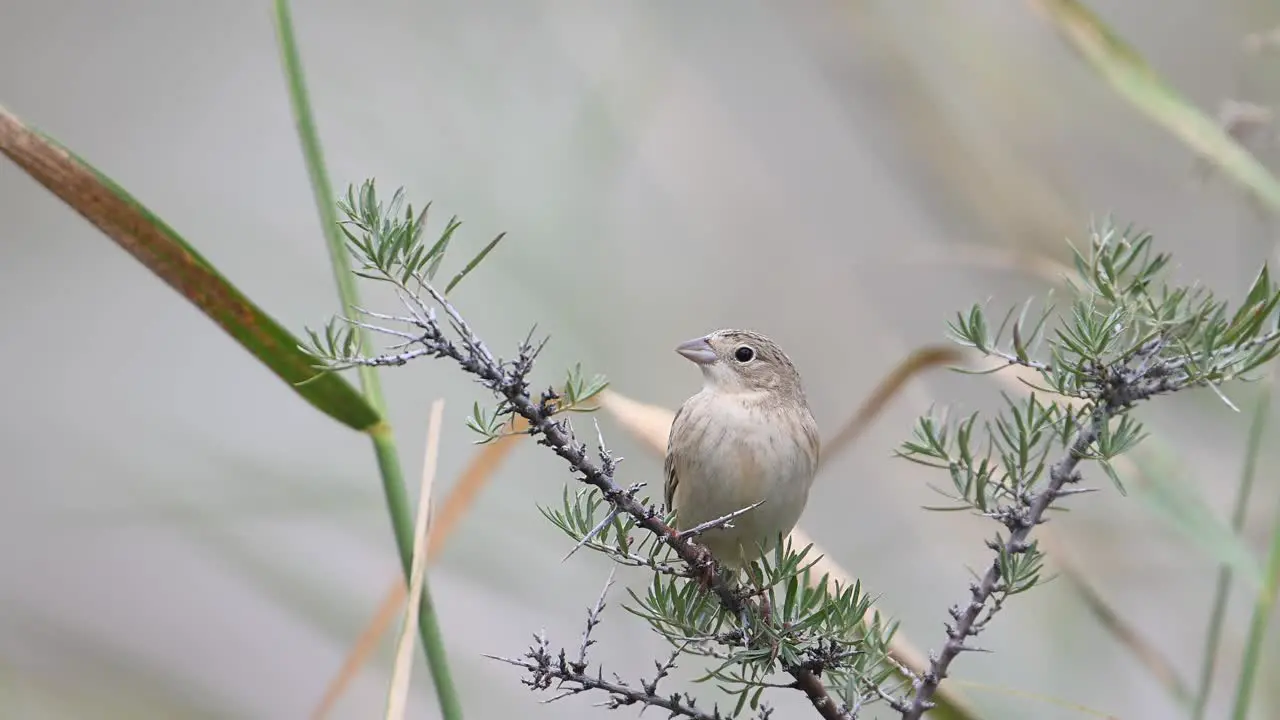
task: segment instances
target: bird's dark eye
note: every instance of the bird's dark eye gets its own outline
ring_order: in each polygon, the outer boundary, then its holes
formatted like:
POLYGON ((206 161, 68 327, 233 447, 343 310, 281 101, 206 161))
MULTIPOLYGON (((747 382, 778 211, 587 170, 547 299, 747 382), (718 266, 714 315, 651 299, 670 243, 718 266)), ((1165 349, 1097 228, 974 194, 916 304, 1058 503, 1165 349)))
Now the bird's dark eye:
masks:
POLYGON ((743 345, 737 348, 734 353, 734 356, 736 360, 742 363, 746 363, 751 361, 755 357, 755 353, 751 347, 743 345))

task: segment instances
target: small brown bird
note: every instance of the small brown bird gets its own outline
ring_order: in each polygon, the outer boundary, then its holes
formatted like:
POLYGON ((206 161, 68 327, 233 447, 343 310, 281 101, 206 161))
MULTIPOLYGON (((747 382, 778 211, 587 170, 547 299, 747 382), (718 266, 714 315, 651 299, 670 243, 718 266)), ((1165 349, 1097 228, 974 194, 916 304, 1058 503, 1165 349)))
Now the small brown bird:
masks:
POLYGON ((725 568, 733 570, 746 566, 776 546, 779 536, 786 536, 796 524, 806 504, 818 463, 820 447, 818 430, 807 403, 798 371, 780 347, 765 336, 742 330, 723 329, 679 345, 675 351, 698 365, 704 377, 704 387, 680 407, 671 426, 665 463, 665 503, 676 513, 676 528, 686 530, 762 501, 763 504, 732 520, 733 527, 710 529, 697 537, 725 568))

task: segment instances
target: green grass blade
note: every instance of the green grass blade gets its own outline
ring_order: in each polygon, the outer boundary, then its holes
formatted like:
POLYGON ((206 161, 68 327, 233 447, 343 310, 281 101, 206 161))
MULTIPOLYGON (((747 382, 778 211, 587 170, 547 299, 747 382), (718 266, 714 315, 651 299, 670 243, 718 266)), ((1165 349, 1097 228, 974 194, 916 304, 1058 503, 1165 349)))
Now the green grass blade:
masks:
POLYGON ((0 106, 0 151, 208 316, 313 406, 352 428, 367 431, 378 424, 381 416, 349 383, 335 373, 316 371, 317 359, 299 348, 300 340, 251 302, 175 231, 105 175, 50 138, 24 124, 0 106))
MULTIPOLYGON (((1206 639, 1192 716, 1194 720, 1203 720, 1211 691, 1232 576, 1231 567, 1225 564, 1219 569, 1206 639)), ((1232 515, 1232 528, 1239 535, 1243 528, 1246 512, 1256 475, 1257 462, 1270 407, 1272 392, 1272 383, 1269 378, 1263 385, 1250 423, 1240 484, 1232 515)))
POLYGON ((1252 589, 1261 588, 1263 581, 1261 563, 1250 548, 1233 529, 1210 508, 1194 484, 1187 480, 1183 466, 1172 451, 1162 446, 1156 438, 1150 437, 1128 455, 1141 482, 1129 483, 1131 492, 1146 508, 1168 524, 1208 557, 1228 567, 1252 589))
MULTIPOLYGON (((1274 609, 1277 592, 1280 588, 1280 505, 1278 505, 1272 519, 1272 534, 1263 586, 1257 593, 1251 618, 1238 681, 1232 716, 1234 720, 1246 720, 1258 671, 1261 663, 1261 649, 1267 633, 1268 623, 1274 609)), ((1268 392, 1260 401, 1269 411, 1270 397, 1268 392)), ((1266 424, 1266 417, 1256 421, 1255 425, 1262 426, 1266 424)), ((1257 434, 1262 435, 1260 426, 1257 434)), ((1259 411, 1265 417, 1266 411, 1259 411)))
MULTIPOLYGON (((351 314, 359 304, 358 293, 343 235, 337 222, 334 193, 331 188, 308 96, 303 69, 287 0, 276 0, 274 5, 277 36, 297 129, 328 248, 335 280, 345 313, 351 314)), ((413 519, 394 438, 390 427, 384 424, 371 434, 393 531, 406 583, 412 574, 414 536, 413 519)), ((445 720, 461 720, 463 715, 460 699, 453 682, 428 581, 424 579, 421 595, 419 629, 442 715, 445 720)), ((362 387, 371 405, 382 412, 385 404, 376 369, 362 365, 358 370, 362 387)), ((367 338, 368 331, 360 330, 367 338)))
MULTIPOLYGON (((275 17, 278 39, 296 125, 323 233, 327 244, 333 275, 343 307, 343 315, 354 317, 354 307, 358 305, 358 294, 344 235, 338 222, 335 200, 310 104, 291 18, 288 1, 282 0, 275 3, 275 17)), ((366 396, 379 412, 385 415, 385 406, 379 378, 375 368, 360 366, 357 371, 366 396)))
POLYGON ((1247 149, 1242 146, 1214 119, 1203 112, 1169 86, 1151 69, 1137 52, 1114 33, 1083 4, 1074 0, 1032 0, 1032 4, 1042 10, 1064 38, 1124 99, 1247 189, 1272 210, 1280 210, 1280 183, 1247 149))

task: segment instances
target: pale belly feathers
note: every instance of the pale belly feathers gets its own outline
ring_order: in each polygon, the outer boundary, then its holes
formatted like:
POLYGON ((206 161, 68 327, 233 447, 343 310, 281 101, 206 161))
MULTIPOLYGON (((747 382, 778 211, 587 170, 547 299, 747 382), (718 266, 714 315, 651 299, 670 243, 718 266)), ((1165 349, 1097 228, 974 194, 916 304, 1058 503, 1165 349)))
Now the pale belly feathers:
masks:
POLYGON ((793 427, 783 427, 781 423, 767 423, 759 410, 727 403, 716 412, 719 422, 690 438, 690 452, 681 454, 676 465, 679 476, 673 499, 680 528, 689 528, 728 514, 763 500, 764 504, 735 519, 731 528, 708 531, 698 538, 724 563, 736 567, 759 556, 758 542, 768 553, 776 546, 779 533, 785 536, 796 524, 805 506, 815 470, 815 460, 801 444, 803 435, 793 427))

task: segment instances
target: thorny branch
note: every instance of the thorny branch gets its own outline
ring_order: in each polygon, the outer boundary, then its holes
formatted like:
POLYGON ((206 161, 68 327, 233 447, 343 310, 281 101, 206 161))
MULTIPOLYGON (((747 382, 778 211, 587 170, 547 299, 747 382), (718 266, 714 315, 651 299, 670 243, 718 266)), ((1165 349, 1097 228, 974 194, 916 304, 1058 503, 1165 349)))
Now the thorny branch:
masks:
MULTIPOLYGON (((728 720, 715 707, 709 712, 699 709, 693 697, 685 693, 658 694, 658 686, 674 668, 681 649, 675 650, 665 662, 655 662, 656 673, 652 680, 641 680, 637 686, 624 681, 616 676, 606 681, 602 667, 593 674, 589 672, 588 648, 596 642, 590 636, 600 621, 607 593, 613 582, 612 571, 596 603, 589 611, 576 660, 571 660, 565 649, 553 653, 544 632, 535 636, 535 642, 521 659, 486 656, 524 669, 531 673, 531 679, 521 681, 535 690, 557 689, 559 693, 545 702, 551 702, 589 691, 604 691, 610 696, 601 706, 614 709, 632 705, 661 708, 672 718, 681 717, 691 720, 728 720)), ((757 716, 758 720, 767 720, 773 711, 763 707, 757 716)))
MULTIPOLYGON (((1138 367, 1132 369, 1123 364, 1117 368, 1118 380, 1128 386, 1128 392, 1134 401, 1148 399, 1153 396, 1190 387, 1207 385, 1213 382, 1212 378, 1200 377, 1188 368, 1192 363, 1212 366, 1222 358, 1238 358, 1226 366, 1242 362, 1239 358, 1242 354, 1273 344, 1280 339, 1280 329, 1276 329, 1237 345, 1229 345, 1216 349, 1203 358, 1190 352, 1184 357, 1156 359, 1160 352, 1171 344, 1165 336, 1159 336, 1135 349, 1129 360, 1142 360, 1138 367)), ((1019 357, 1015 354, 993 347, 982 347, 981 352, 1000 361, 1003 367, 1018 365, 1045 374, 1054 373, 1054 367, 1047 363, 1019 357)), ((1100 395, 1096 389, 1093 393, 1081 393, 1078 397, 1094 399, 1100 395)))
MULTIPOLYGON (((953 621, 946 624, 947 641, 940 652, 931 656, 929 668, 915 683, 915 694, 902 710, 902 720, 919 720, 933 705, 932 699, 953 661, 963 652, 980 649, 969 644, 969 639, 979 634, 1004 602, 1002 592, 1006 594, 1002 559, 1013 558, 1035 549, 1028 539, 1033 529, 1044 521, 1044 514, 1057 499, 1086 490, 1066 487, 1080 481, 1079 463, 1083 460, 1097 457, 1091 449, 1099 441, 1111 420, 1129 410, 1134 404, 1160 394, 1181 390, 1208 382, 1178 371, 1188 365, 1189 359, 1154 360, 1166 346, 1164 338, 1156 338, 1140 346, 1132 353, 1110 365, 1089 368, 1085 373, 1090 379, 1083 394, 1092 399, 1086 421, 1079 427, 1063 455, 1049 468, 1049 481, 1043 489, 1029 496, 1021 488, 1010 494, 1022 500, 1017 504, 988 515, 1001 521, 1010 532, 1006 542, 990 544, 997 554, 981 580, 971 585, 969 603, 952 607, 949 611, 953 621)), ((989 350, 1009 362, 1048 373, 1047 365, 989 350)), ((1278 333, 1268 333, 1268 342, 1274 342, 1278 333)))
MULTIPOLYGON (((582 482, 597 488, 613 512, 629 515, 638 526, 656 536, 693 570, 707 571, 711 589, 723 609, 736 617, 745 617, 749 601, 724 579, 714 558, 707 549, 665 523, 656 506, 645 506, 636 497, 641 485, 623 489, 613 477, 618 461, 602 446, 598 451, 599 463, 591 461, 586 444, 577 440, 568 421, 553 418, 559 396, 552 388, 542 392, 538 400, 532 398, 527 378, 540 348, 525 340, 513 361, 498 361, 452 303, 423 278, 417 277, 419 287, 442 309, 458 338, 456 343, 445 336, 433 308, 428 306, 414 293, 400 294, 409 316, 373 316, 415 328, 417 333, 406 333, 376 326, 369 329, 405 338, 408 349, 400 353, 347 359, 348 365, 398 366, 422 356, 451 359, 502 400, 499 412, 519 415, 529 423, 527 433, 567 462, 582 482)), ((793 686, 803 692, 825 720, 847 720, 851 716, 833 699, 819 677, 820 669, 784 664, 784 670, 794 678, 793 686)), ((541 660, 529 659, 529 663, 540 667, 541 660)), ((590 681, 606 690, 599 679, 590 681)))
POLYGON ((1009 522, 1016 525, 1002 548, 1003 552, 995 558, 980 582, 970 586, 970 601, 965 607, 953 606, 949 612, 955 622, 946 624, 947 641, 941 652, 931 658, 928 670, 917 682, 914 697, 903 712, 902 720, 919 720, 925 712, 933 707, 932 698, 942 680, 946 677, 951 662, 962 652, 977 650, 966 643, 969 638, 977 635, 991 616, 980 622, 980 617, 1002 582, 1000 557, 1010 557, 1026 552, 1029 546, 1027 540, 1033 528, 1042 522, 1044 513, 1068 483, 1080 481, 1078 466, 1090 447, 1097 439, 1110 416, 1111 408, 1100 406, 1094 410, 1089 423, 1080 429, 1068 451, 1050 470, 1050 481, 1044 489, 1035 494, 1024 516, 1009 522))
MULTIPOLYGON (((1057 499, 1088 491, 1078 486, 1082 460, 1098 460, 1114 482, 1120 482, 1108 460, 1141 440, 1140 425, 1126 414, 1137 402, 1197 385, 1213 387, 1280 356, 1280 320, 1264 328, 1280 305, 1280 295, 1265 266, 1234 316, 1200 289, 1152 289, 1169 256, 1150 254, 1151 236, 1095 232, 1089 256, 1075 252, 1082 282, 1069 322, 1049 339, 1052 363, 1031 359, 1019 320, 1012 327, 1012 351, 997 348, 1004 323, 992 338, 979 306, 951 326, 956 340, 1008 365, 1020 365, 1039 373, 1051 394, 1084 400, 1083 409, 1039 403, 1033 393, 1025 407, 1011 407, 1011 415, 988 424, 988 458, 975 458, 968 444, 976 413, 955 432, 958 457, 946 449, 952 438, 927 418, 905 456, 949 471, 962 500, 1009 531, 987 543, 996 554, 983 576, 970 585, 967 603, 951 607, 946 642, 923 674, 842 644, 848 617, 865 615, 856 587, 838 603, 822 590, 801 600, 787 596, 782 609, 793 619, 765 629, 764 644, 746 639, 748 620, 761 603, 724 576, 711 553, 696 541, 700 532, 729 523, 750 507, 680 533, 666 524, 658 508, 636 499, 643 483, 624 488, 614 478, 618 461, 599 438, 596 461, 562 415, 592 393, 572 377, 562 396, 553 389, 531 395, 528 378, 541 347, 526 338, 513 361, 497 360, 450 302, 430 284, 455 223, 430 250, 418 243, 422 220, 395 226, 383 219, 370 182, 364 189, 358 223, 364 238, 348 233, 354 251, 366 258, 365 277, 392 281, 407 317, 359 310, 364 319, 344 321, 400 340, 387 355, 360 357, 357 335, 326 330, 332 369, 361 365, 402 365, 418 357, 450 358, 500 399, 493 416, 480 413, 467 424, 490 439, 503 433, 501 418, 524 418, 528 434, 566 461, 581 483, 596 489, 609 508, 602 522, 594 522, 595 497, 589 513, 569 512, 547 516, 580 540, 570 553, 585 545, 607 552, 617 563, 648 567, 656 573, 646 618, 678 648, 652 679, 635 685, 588 671, 588 651, 613 575, 590 611, 575 660, 563 649, 555 654, 543 634, 520 660, 495 658, 530 671, 524 683, 542 691, 556 686, 559 698, 595 690, 609 694, 604 707, 661 707, 673 717, 723 720, 718 708, 706 713, 689 694, 660 695, 656 689, 682 653, 692 652, 772 673, 779 664, 793 680, 785 686, 730 672, 722 677, 755 688, 799 688, 825 720, 853 720, 866 700, 883 700, 905 720, 918 720, 934 706, 934 698, 956 656, 981 649, 971 643, 1010 597, 1037 584, 1043 555, 1029 536, 1057 499), (698 594, 696 608, 712 602, 743 625, 730 633, 703 626, 679 636, 665 633, 661 625, 671 622, 663 604, 675 593, 693 589, 659 582, 662 576, 704 577, 712 596, 698 594), (651 534, 656 547, 668 547, 679 561, 634 553, 625 541, 613 549, 592 539, 620 517, 651 534), (820 677, 825 673, 839 692, 846 673, 864 672, 854 655, 882 664, 883 674, 868 682, 871 691, 838 704, 820 677), (703 641, 747 646, 736 656, 699 646, 703 641), (910 683, 910 689, 883 683, 893 670, 910 683), (783 648, 780 636, 795 637, 799 627, 804 644, 783 648), (404 324, 408 331, 376 326, 368 319, 404 324), (435 311, 439 307, 453 333, 447 338, 435 311), (1050 463, 1053 448, 1064 448, 1065 454, 1050 463)), ((445 294, 485 256, 493 241, 452 280, 445 294)), ((1032 346, 1040 336, 1047 311, 1030 333, 1032 346)), ((802 555, 789 560, 792 588, 802 555)), ((877 652, 888 637, 869 644, 877 652)))

